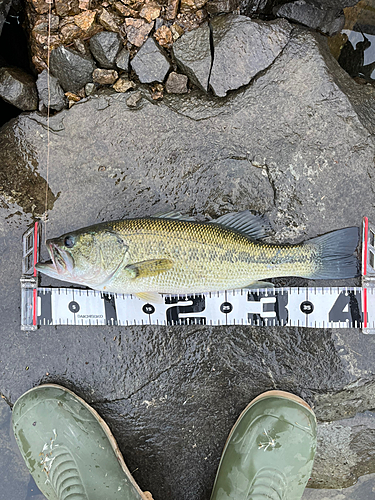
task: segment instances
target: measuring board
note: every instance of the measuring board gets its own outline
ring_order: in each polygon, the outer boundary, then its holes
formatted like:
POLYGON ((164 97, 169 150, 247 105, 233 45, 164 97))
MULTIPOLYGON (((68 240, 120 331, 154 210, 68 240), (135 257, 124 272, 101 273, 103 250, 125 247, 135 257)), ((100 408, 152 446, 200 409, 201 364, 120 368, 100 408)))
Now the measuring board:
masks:
POLYGON ((151 324, 156 325, 238 325, 261 326, 293 326, 319 328, 361 328, 364 333, 375 333, 375 229, 365 216, 363 221, 362 242, 362 287, 299 287, 255 289, 243 289, 177 296, 163 295, 163 304, 146 304, 133 295, 112 294, 86 289, 62 287, 56 288, 38 287, 38 279, 35 266, 39 256, 40 227, 37 222, 23 237, 23 275, 21 279, 21 330, 34 330, 40 325, 105 325, 122 326, 151 324))

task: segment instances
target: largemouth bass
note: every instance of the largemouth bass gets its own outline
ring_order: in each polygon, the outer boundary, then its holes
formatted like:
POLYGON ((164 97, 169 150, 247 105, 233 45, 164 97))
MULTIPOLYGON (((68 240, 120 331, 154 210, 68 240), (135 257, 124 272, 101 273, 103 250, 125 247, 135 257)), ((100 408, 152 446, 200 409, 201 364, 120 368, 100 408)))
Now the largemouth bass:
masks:
POLYGON ((160 302, 160 293, 177 294, 205 292, 247 287, 263 279, 286 276, 296 276, 317 279, 333 279, 350 278, 358 275, 358 260, 353 254, 358 244, 359 230, 355 227, 338 230, 296 245, 275 245, 262 241, 267 234, 268 227, 264 218, 245 212, 227 214, 212 222, 203 223, 185 219, 179 213, 171 213, 162 217, 134 218, 102 223, 65 234, 55 239, 46 240, 51 262, 36 264, 37 270, 54 278, 86 286, 100 291, 138 295, 141 299, 151 302, 160 302))

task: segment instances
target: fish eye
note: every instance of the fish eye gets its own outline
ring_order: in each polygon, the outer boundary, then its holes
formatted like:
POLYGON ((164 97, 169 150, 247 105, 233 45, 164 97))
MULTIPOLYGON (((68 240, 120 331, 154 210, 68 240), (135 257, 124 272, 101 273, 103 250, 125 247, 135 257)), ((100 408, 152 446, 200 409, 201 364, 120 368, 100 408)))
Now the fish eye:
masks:
POLYGON ((72 248, 74 246, 75 242, 75 240, 73 236, 69 235, 70 236, 66 236, 64 240, 64 245, 68 248, 72 248))

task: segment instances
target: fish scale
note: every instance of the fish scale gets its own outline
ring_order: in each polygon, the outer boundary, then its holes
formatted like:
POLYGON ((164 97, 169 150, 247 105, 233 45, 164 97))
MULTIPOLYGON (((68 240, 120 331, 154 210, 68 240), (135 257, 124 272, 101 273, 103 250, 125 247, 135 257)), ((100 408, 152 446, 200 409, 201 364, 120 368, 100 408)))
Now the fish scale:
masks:
MULTIPOLYGON (((214 224, 188 222, 163 219, 131 219, 115 222, 108 226, 120 235, 129 246, 129 262, 140 262, 150 259, 170 259, 175 263, 172 269, 156 276, 138 279, 136 283, 127 285, 127 293, 133 293, 145 289, 156 290, 161 293, 191 293, 212 291, 229 288, 238 288, 246 286, 255 281, 275 276, 301 276, 313 271, 315 265, 312 258, 313 249, 302 245, 292 246, 271 245, 253 241, 243 234, 214 224), (294 255, 289 255, 292 250, 294 255)), ((105 290, 121 293, 123 284, 126 280, 125 273, 117 274, 105 290)))

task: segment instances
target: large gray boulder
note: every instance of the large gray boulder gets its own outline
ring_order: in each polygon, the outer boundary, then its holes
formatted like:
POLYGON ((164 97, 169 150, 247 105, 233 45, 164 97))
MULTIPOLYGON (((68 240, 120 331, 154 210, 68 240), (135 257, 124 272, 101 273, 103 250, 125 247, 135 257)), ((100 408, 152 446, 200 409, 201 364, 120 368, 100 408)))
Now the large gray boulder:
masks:
MULTIPOLYGON (((10 404, 31 387, 47 381, 61 384, 79 393, 109 423, 127 463, 142 489, 152 491, 155 500, 208 500, 221 452, 230 428, 249 401, 261 392, 276 388, 296 393, 313 406, 321 428, 327 430, 334 420, 340 429, 321 433, 311 485, 330 487, 344 486, 372 469, 361 466, 368 460, 369 446, 362 437, 373 433, 373 420, 365 413, 375 407, 375 339, 357 330, 246 327, 179 326, 171 327, 44 327, 26 335, 19 329, 21 236, 37 215, 44 213, 46 194, 49 213, 46 237, 50 238, 79 227, 126 216, 141 216, 174 209, 208 220, 228 212, 249 209, 269 214, 274 230, 272 242, 298 242, 341 227, 361 224, 363 214, 375 221, 374 132, 375 90, 355 84, 331 57, 324 38, 296 29, 279 57, 250 84, 220 100, 198 91, 183 96, 166 95, 162 101, 153 102, 146 88, 137 109, 126 106, 127 94, 107 94, 88 98, 50 118, 50 161, 47 168, 47 119, 36 113, 20 116, 0 131, 0 178, 2 189, 0 209, 0 263, 2 271, 1 303, 6 312, 1 321, 0 392, 10 404), (330 476, 324 467, 331 449, 338 459, 330 476), (348 467, 346 453, 338 453, 339 448, 352 450, 356 446, 348 467)), ((318 284, 304 279, 278 280, 287 286, 318 284)), ((60 284, 43 276, 42 285, 60 284)), ((359 284, 358 280, 346 280, 345 284, 359 284)))
POLYGON ((209 80, 209 84, 216 96, 224 97, 229 90, 237 89, 249 83, 252 78, 272 64, 288 42, 292 27, 287 21, 265 22, 252 20, 245 16, 233 15, 215 17, 211 22, 213 45, 213 62, 209 80))

